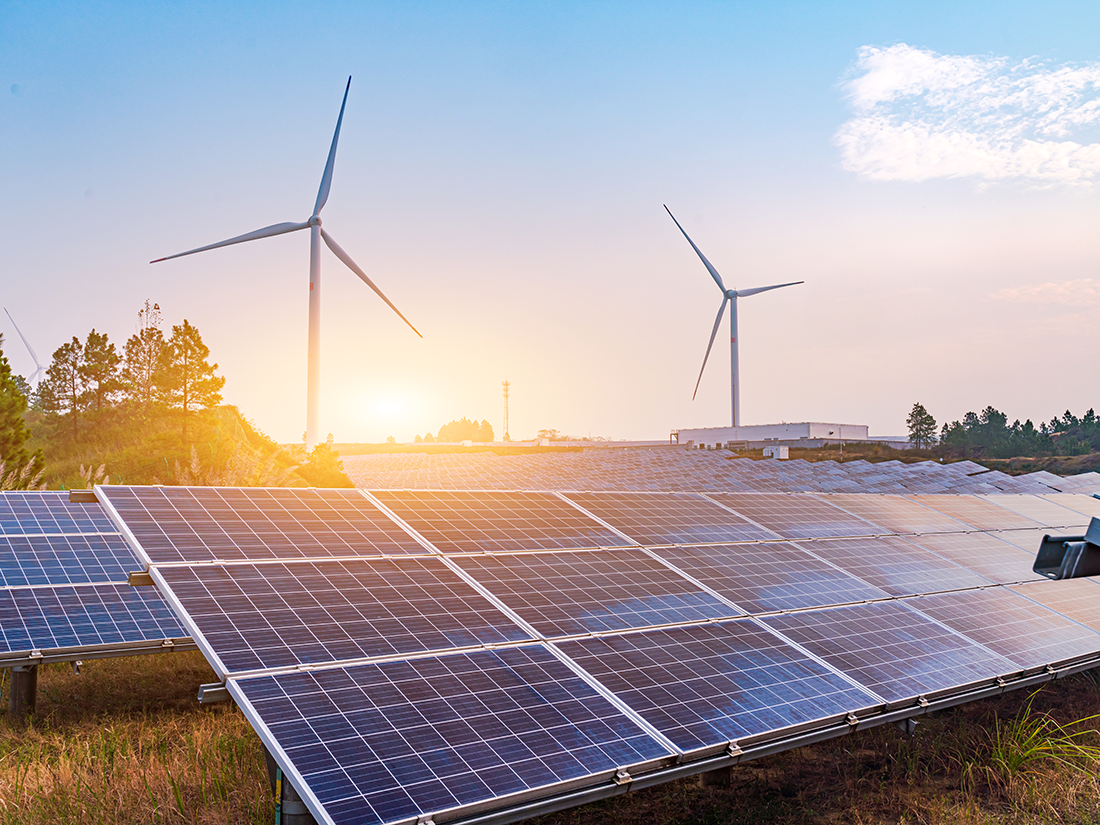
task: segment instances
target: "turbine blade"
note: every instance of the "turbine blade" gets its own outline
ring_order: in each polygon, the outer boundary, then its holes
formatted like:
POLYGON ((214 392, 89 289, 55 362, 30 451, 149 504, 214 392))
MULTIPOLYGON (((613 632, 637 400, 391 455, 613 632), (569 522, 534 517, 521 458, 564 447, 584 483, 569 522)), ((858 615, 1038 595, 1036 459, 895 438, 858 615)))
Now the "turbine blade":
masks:
POLYGON ((314 217, 318 216, 328 199, 331 184, 338 141, 347 98, 350 87, 351 77, 349 76, 332 142, 323 174, 313 214, 314 217))
POLYGON ((336 242, 325 230, 321 229, 321 235, 326 244, 330 249, 343 263, 363 280, 419 337, 424 338, 421 334, 383 293, 378 287, 336 242))
POLYGON ((695 399, 706 364, 708 360, 723 317, 726 306, 729 301, 729 297, 724 295, 714 326, 708 345, 693 396, 693 400, 695 399))
POLYGON ((5 307, 4 310, 12 324, 31 356, 33 361, 38 369, 35 375, 44 370, 33 349, 24 335, 22 334, 8 310, 5 307))
POLYGON ((726 289, 720 275, 713 266, 680 225, 666 205, 664 207, 689 243, 702 261, 714 280, 724 293, 726 289))
POLYGON ((805 283, 803 281, 796 282, 793 282, 768 286, 753 288, 742 290, 737 290, 738 297, 746 297, 760 293, 776 289, 805 283))
POLYGON ((217 248, 292 232, 310 227, 308 222, 302 223, 286 222, 269 226, 238 236, 229 239, 151 261, 150 263, 155 263, 185 256, 217 248))

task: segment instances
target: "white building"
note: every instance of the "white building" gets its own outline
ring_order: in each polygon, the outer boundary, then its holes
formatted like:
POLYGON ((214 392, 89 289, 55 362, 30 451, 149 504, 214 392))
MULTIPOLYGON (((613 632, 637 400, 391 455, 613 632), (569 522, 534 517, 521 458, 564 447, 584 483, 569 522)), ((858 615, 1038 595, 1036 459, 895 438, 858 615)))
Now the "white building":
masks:
POLYGON ((776 445, 815 447, 850 441, 870 441, 869 428, 865 425, 811 422, 803 422, 731 427, 684 429, 672 432, 673 441, 680 445, 696 448, 716 448, 731 447, 754 448, 776 445))

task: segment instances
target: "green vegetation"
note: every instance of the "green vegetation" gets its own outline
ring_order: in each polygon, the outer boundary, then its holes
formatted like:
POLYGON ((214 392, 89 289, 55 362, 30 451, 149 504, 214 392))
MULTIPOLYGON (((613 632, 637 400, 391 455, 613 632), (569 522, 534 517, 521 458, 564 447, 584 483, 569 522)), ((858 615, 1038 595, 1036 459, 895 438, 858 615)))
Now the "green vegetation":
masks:
POLYGON ((24 489, 37 486, 34 466, 41 467, 42 457, 40 452, 27 449, 31 433, 23 418, 29 405, 24 390, 25 382, 13 375, 9 364, 2 351, 3 338, 0 334, 0 489, 24 489))
POLYGON ((431 443, 436 441, 456 443, 464 441, 491 442, 495 441, 493 427, 484 419, 480 422, 463 417, 463 418, 451 421, 440 428, 436 437, 427 432, 423 437, 418 434, 414 437, 414 442, 419 443, 424 442, 431 443))

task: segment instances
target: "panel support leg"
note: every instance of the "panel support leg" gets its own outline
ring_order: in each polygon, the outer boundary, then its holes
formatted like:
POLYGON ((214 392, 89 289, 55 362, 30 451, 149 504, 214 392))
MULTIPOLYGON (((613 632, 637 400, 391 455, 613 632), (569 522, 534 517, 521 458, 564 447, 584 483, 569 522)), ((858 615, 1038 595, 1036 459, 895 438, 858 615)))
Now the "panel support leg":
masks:
POLYGON ((704 788, 712 787, 715 788, 726 788, 730 786, 732 769, 729 767, 709 771, 699 774, 699 787, 704 788))
POLYGON ((25 719, 28 714, 33 714, 35 709, 38 669, 38 665, 27 665, 10 668, 11 679, 9 703, 9 716, 12 720, 21 721, 25 719))
POLYGON ((318 825, 315 819, 297 791, 291 784, 274 761, 265 747, 264 751, 275 796, 275 825, 318 825))

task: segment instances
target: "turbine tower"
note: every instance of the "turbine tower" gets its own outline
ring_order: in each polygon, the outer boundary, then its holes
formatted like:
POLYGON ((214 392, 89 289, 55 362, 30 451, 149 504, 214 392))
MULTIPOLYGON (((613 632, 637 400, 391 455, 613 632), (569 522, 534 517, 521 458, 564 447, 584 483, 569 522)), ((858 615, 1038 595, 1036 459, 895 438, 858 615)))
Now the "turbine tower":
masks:
POLYGON ((46 369, 39 361, 36 354, 26 338, 15 323, 9 311, 5 308, 4 310, 12 324, 28 351, 36 367, 36 369, 27 380, 28 385, 34 385, 39 380, 46 369))
POLYGON ((730 324, 731 373, 731 404, 732 426, 737 427, 741 425, 740 412, 740 387, 737 322, 737 299, 780 288, 805 283, 801 281, 739 290, 726 288, 720 275, 680 225, 666 205, 666 210, 674 222, 701 260, 723 294, 722 300, 704 358, 693 396, 694 400, 727 304, 731 305, 730 324))
POLYGON ((351 80, 349 76, 330 149, 311 217, 304 223, 287 222, 271 225, 229 239, 151 261, 155 263, 222 247, 288 233, 308 228, 310 232, 309 299, 308 320, 306 438, 306 447, 311 450, 320 440, 319 404, 320 312, 320 245, 321 239, 334 254, 381 298, 418 336, 423 337, 378 287, 322 227, 320 214, 329 196, 338 141, 351 80))

